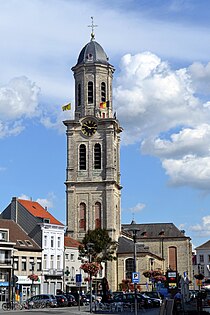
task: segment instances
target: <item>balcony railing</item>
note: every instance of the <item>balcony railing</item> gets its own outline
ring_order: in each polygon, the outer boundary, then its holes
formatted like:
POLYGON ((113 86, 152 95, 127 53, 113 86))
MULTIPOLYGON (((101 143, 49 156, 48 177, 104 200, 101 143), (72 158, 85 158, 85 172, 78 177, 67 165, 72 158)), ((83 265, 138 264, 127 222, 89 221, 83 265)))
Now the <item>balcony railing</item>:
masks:
POLYGON ((63 269, 54 269, 50 268, 52 269, 44 269, 43 272, 45 275, 56 275, 54 276, 58 275, 56 276, 62 276, 63 274, 63 269))

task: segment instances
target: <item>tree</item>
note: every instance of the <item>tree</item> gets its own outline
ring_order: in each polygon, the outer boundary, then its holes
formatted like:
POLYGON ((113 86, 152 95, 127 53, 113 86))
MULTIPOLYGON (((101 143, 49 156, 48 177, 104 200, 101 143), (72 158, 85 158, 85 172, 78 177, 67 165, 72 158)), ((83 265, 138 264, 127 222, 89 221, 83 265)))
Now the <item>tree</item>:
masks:
POLYGON ((108 233, 109 232, 105 229, 97 228, 98 229, 88 231, 82 241, 82 245, 79 246, 79 255, 81 259, 85 257, 89 257, 91 253, 91 262, 98 262, 100 265, 102 262, 113 261, 111 260, 116 260, 115 252, 117 247, 117 242, 112 240, 108 233), (90 250, 89 244, 93 244, 92 245, 90 250))

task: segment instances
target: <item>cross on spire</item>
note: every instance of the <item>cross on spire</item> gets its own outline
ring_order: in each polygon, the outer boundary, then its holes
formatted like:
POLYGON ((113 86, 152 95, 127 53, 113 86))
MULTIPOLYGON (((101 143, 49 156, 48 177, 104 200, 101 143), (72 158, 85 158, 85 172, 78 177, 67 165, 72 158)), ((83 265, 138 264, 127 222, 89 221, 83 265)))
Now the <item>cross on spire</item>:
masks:
POLYGON ((91 25, 89 25, 87 26, 92 28, 91 37, 91 41, 95 39, 94 28, 98 26, 99 25, 94 25, 93 18, 94 17, 91 17, 92 21, 91 25))

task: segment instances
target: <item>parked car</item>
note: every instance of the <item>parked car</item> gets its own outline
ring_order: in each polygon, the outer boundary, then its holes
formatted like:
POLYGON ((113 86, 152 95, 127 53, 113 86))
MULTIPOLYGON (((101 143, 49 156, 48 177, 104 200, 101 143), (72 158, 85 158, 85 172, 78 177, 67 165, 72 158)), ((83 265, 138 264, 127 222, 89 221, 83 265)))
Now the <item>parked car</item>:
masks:
POLYGON ((70 294, 74 296, 77 303, 78 305, 79 303, 79 297, 80 299, 80 305, 82 306, 86 304, 87 304, 87 299, 85 295, 79 295, 79 293, 77 292, 71 292, 70 294))
POLYGON ((51 294, 41 294, 33 296, 26 301, 26 304, 30 306, 34 306, 32 305, 35 304, 39 302, 44 302, 45 304, 45 306, 50 307, 57 307, 57 301, 55 296, 51 294))
MULTIPOLYGON (((147 297, 151 300, 153 308, 154 307, 160 307, 162 304, 162 299, 158 297, 152 297, 153 294, 149 294, 152 293, 157 293, 155 292, 144 292, 146 293, 141 293, 141 295, 144 295, 142 296, 147 297)), ((153 295, 156 296, 156 294, 153 295)))
POLYGON ((57 295, 55 296, 57 301, 57 306, 60 307, 64 307, 68 306, 68 300, 66 296, 62 295, 57 295))
POLYGON ((74 306, 78 305, 76 301, 74 296, 73 295, 69 293, 65 293, 64 296, 67 298, 68 302, 68 306, 74 306))
MULTIPOLYGON (((134 303, 135 301, 135 294, 129 292, 123 293, 123 292, 118 294, 114 294, 113 298, 113 302, 123 302, 125 304, 130 303, 134 303)), ((150 298, 142 295, 143 294, 137 293, 137 302, 141 307, 148 308, 153 306, 152 302, 150 298)))

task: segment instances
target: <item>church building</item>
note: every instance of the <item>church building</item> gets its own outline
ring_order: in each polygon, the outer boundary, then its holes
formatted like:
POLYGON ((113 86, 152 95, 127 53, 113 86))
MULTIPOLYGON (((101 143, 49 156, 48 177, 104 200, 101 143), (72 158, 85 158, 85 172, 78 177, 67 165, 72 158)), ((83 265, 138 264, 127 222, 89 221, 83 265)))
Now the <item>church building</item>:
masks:
POLYGON ((88 230, 93 230, 96 228, 103 228, 107 230, 112 239, 118 241, 121 229, 121 195, 120 174, 120 134, 122 130, 118 121, 113 113, 112 88, 113 74, 115 70, 113 66, 109 63, 109 59, 100 44, 96 42, 92 26, 91 40, 82 49, 80 53, 76 64, 72 69, 75 80, 75 106, 74 119, 64 121, 67 131, 67 161, 66 180, 67 234, 73 238, 81 241, 88 230))

